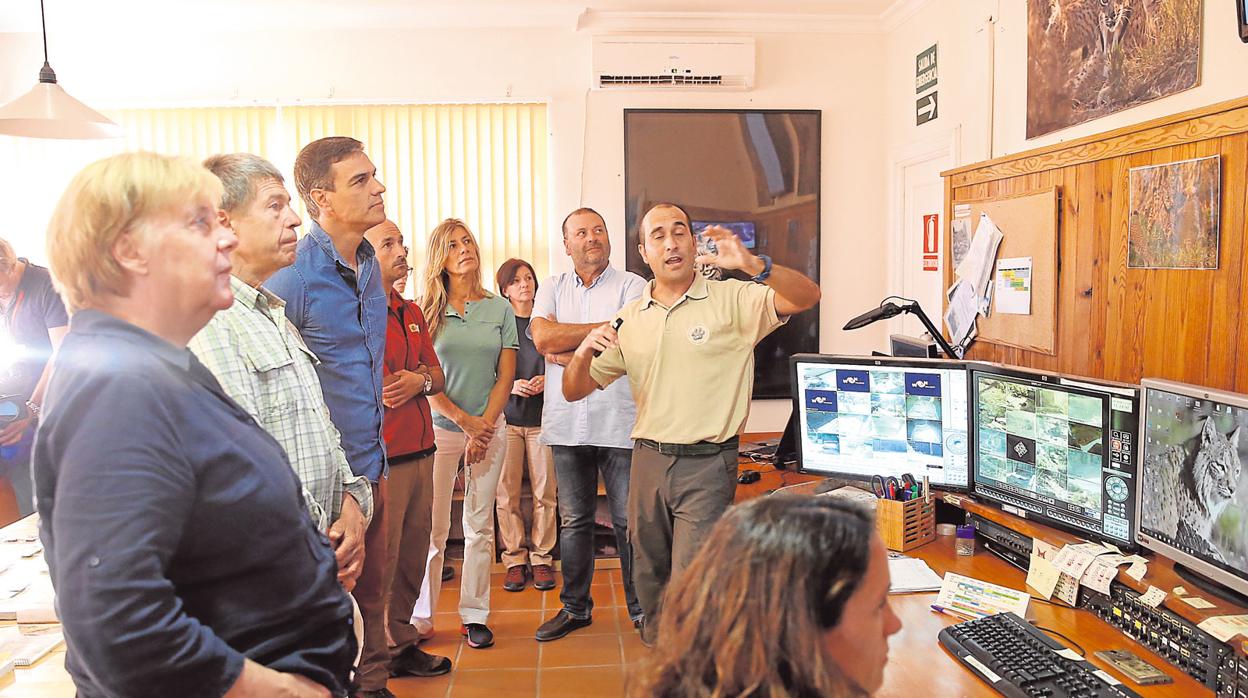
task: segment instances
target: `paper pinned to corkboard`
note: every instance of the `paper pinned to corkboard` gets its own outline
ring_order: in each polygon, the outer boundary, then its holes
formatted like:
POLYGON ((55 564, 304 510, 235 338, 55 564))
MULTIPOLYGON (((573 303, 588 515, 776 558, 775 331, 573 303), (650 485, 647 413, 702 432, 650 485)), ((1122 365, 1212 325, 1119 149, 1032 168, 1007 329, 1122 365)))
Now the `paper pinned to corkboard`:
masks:
POLYGON ((955 201, 955 206, 970 205, 970 220, 979 220, 980 213, 986 213, 1004 236, 996 258, 1030 258, 1032 262, 1030 286, 1030 314, 1010 314, 991 311, 988 316, 978 318, 977 340, 1029 350, 1050 355, 1056 355, 1059 237, 1059 191, 1056 187, 1026 194, 985 200, 955 201))

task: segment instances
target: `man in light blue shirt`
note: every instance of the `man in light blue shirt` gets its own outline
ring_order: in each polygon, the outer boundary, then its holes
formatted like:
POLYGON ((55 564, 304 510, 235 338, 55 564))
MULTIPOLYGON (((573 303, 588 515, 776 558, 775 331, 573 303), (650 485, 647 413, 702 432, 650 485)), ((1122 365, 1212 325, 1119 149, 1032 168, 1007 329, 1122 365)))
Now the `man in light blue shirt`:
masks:
MULTIPOLYGON (((599 471, 603 477, 618 548, 629 616, 639 625, 643 615, 633 587, 627 525, 627 507, 633 442, 630 436, 637 412, 629 387, 618 382, 575 403, 566 402, 560 390, 547 391, 543 410, 541 442, 551 446, 558 484, 558 504, 562 526, 560 537, 563 585, 560 595, 563 608, 536 630, 537 641, 556 640, 575 630, 590 625, 593 602, 590 593, 594 564, 592 537, 599 471)), ((604 219, 591 208, 580 208, 568 215, 563 224, 564 251, 573 259, 574 271, 555 276, 541 283, 535 301, 530 329, 536 348, 547 357, 546 379, 549 385, 561 386, 563 369, 575 349, 594 327, 611 321, 623 306, 640 297, 647 284, 643 278, 631 272, 613 269, 609 264, 610 244, 604 219)))

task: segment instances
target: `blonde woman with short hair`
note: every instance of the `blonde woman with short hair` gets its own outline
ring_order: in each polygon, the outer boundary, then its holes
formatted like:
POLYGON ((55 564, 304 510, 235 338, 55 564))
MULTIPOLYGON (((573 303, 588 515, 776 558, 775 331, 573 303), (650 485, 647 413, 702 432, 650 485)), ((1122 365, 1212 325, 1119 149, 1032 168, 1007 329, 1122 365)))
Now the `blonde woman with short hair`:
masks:
POLYGON ((238 239, 218 221, 222 183, 196 162, 148 153, 129 153, 91 164, 75 177, 59 203, 48 230, 48 254, 57 288, 74 314, 56 360, 32 457, 42 538, 68 650, 65 665, 81 695, 179 695, 189 688, 221 696, 346 696, 356 643, 351 627, 352 605, 336 578, 334 553, 301 504, 300 486, 281 447, 223 392, 215 378, 185 347, 214 314, 232 304, 230 255, 238 239))

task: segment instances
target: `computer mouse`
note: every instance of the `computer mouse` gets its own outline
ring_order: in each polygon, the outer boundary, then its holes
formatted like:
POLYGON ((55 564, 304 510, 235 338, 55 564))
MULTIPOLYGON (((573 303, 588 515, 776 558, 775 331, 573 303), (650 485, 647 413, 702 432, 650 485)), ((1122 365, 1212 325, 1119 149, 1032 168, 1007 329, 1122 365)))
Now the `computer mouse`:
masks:
POLYGON ((759 481, 762 475, 758 471, 750 470, 744 470, 739 473, 737 480, 738 484, 750 484, 759 481))

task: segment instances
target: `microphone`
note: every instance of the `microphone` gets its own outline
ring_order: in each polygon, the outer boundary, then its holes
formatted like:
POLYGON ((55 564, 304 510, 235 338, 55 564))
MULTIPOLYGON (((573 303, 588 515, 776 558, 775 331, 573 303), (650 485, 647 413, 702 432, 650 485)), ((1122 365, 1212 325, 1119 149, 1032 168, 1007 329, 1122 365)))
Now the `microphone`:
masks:
POLYGON ((909 305, 899 305, 889 302, 870 310, 852 319, 844 326, 843 330, 852 330, 861 328, 883 319, 891 318, 908 311, 909 305))

